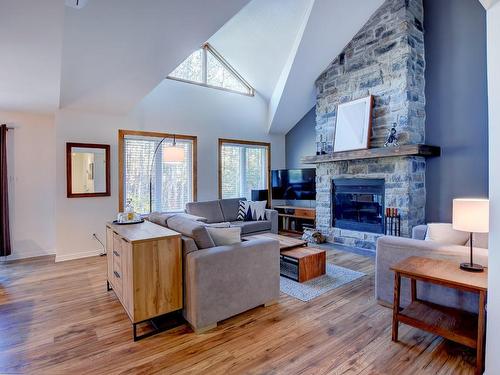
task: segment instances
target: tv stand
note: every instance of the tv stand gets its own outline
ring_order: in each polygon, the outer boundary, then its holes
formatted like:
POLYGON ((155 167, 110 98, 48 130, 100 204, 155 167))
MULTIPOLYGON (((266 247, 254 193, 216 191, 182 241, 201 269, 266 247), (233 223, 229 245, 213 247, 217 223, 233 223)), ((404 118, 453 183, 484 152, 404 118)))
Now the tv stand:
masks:
POLYGON ((315 208, 311 208, 291 206, 282 206, 278 205, 273 207, 278 213, 279 219, 279 231, 286 232, 302 234, 305 228, 315 228, 316 222, 316 212, 315 208))

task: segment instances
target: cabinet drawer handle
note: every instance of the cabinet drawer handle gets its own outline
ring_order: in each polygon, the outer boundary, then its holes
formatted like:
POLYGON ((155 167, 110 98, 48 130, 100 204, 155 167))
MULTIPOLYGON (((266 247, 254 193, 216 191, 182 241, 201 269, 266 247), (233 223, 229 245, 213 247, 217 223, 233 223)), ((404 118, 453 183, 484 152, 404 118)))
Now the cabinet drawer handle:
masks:
POLYGON ((118 257, 120 257, 120 254, 115 250, 113 250, 113 254, 118 257))
POLYGON ((115 276, 118 278, 120 278, 120 274, 116 271, 113 271, 115 276))

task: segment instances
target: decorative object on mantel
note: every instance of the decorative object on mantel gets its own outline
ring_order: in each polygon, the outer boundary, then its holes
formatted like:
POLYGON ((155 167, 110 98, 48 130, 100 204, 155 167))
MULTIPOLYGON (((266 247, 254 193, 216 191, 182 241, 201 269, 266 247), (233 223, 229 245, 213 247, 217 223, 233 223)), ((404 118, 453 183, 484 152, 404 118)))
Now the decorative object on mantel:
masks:
POLYGON ((460 265, 460 269, 471 272, 484 272, 484 267, 478 264, 473 264, 473 233, 489 233, 489 199, 453 199, 453 229, 466 232, 469 232, 470 254, 470 262, 462 263, 460 265))
POLYGON ((400 146, 398 142, 397 132, 396 128, 397 124, 395 123, 393 123, 393 125, 390 131, 386 141, 384 144, 384 147, 388 147, 390 146, 395 147, 399 147, 400 146))
POLYGON ((390 207, 386 208, 385 219, 385 234, 387 235, 400 237, 401 235, 401 218, 397 208, 388 208, 390 207))
POLYGON ((324 142, 323 139, 323 135, 320 135, 320 141, 318 142, 316 142, 316 155, 324 155, 326 154, 327 142, 324 142))
POLYGON ((371 126, 373 99, 372 95, 367 97, 338 105, 334 141, 334 152, 348 151, 352 150, 367 149, 369 145, 371 126))
POLYGON ((404 156, 414 156, 429 157, 440 156, 440 147, 421 144, 410 144, 408 145, 402 145, 399 147, 391 147, 383 148, 385 147, 339 152, 332 153, 334 154, 314 156, 306 156, 301 159, 302 164, 313 164, 352 160, 368 159, 389 157, 404 156))

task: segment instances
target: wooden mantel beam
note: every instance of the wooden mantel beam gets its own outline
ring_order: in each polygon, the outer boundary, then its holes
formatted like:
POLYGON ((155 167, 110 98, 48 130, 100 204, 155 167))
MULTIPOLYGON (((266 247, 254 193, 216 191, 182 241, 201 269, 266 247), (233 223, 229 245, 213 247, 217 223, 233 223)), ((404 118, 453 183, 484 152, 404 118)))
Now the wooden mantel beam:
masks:
POLYGON ((350 151, 336 152, 330 154, 322 155, 306 156, 301 159, 301 162, 305 164, 314 164, 332 162, 354 160, 379 158, 392 157, 409 156, 432 157, 440 156, 441 152, 440 147, 421 144, 412 144, 408 145, 402 145, 399 147, 390 147, 366 149, 350 151))

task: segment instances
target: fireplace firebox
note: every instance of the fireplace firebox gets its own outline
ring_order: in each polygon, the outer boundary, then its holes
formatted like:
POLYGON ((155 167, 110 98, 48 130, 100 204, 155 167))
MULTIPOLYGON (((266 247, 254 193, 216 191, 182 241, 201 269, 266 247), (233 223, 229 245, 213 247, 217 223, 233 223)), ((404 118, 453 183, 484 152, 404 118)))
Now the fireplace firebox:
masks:
POLYGON ((384 211, 385 183, 384 179, 333 179, 332 200, 332 210, 333 226, 337 228, 384 234, 384 211))

